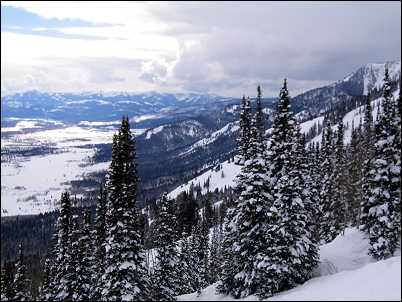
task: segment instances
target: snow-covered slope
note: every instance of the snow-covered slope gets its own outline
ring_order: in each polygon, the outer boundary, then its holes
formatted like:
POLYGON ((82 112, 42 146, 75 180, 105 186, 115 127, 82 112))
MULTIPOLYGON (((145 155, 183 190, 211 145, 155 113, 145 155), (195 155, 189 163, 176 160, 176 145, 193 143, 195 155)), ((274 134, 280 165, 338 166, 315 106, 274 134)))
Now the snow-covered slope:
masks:
MULTIPOLYGON (((365 105, 363 105, 347 113, 343 118, 343 122, 345 127, 344 130, 344 144, 350 143, 352 131, 352 123, 356 129, 364 119, 364 109, 365 105)), ((382 101, 382 97, 371 101, 372 112, 373 114, 373 118, 375 121, 378 111, 378 106, 382 101)), ((320 143, 322 139, 322 134, 319 134, 310 141, 311 142, 320 143)), ((399 94, 399 89, 394 91, 393 96, 396 100, 399 94)), ((332 128, 334 131, 337 129, 337 125, 333 125, 332 128)))
MULTIPOLYGON (((232 162, 225 161, 221 164, 222 168, 219 170, 212 168, 199 176, 193 179, 187 183, 180 186, 175 189, 168 194, 168 198, 176 198, 181 192, 185 191, 189 191, 191 185, 197 186, 199 184, 202 189, 202 194, 206 194, 208 190, 213 191, 216 189, 222 189, 226 186, 234 187, 235 183, 234 181, 236 176, 240 171, 241 167, 232 162), (204 188, 204 183, 209 179, 209 188, 204 188)), ((319 117, 309 121, 307 121, 301 124, 301 131, 304 133, 308 133, 311 128, 317 123, 322 123, 324 117, 319 117)), ((210 138, 211 140, 215 138, 225 132, 230 131, 234 131, 238 129, 238 125, 234 123, 229 127, 225 126, 225 127, 215 133, 215 135, 211 135, 210 138)), ((207 140, 202 140, 196 143, 197 144, 202 145, 201 142, 206 144, 211 142, 207 140)), ((266 131, 267 135, 271 130, 270 128, 266 131)))
POLYGON ((222 169, 218 170, 214 169, 209 170, 197 177, 187 183, 180 186, 175 189, 168 194, 168 198, 176 198, 180 193, 185 191, 189 191, 191 185, 197 186, 199 184, 202 189, 202 194, 207 193, 208 189, 204 187, 204 183, 209 179, 210 184, 209 187, 209 191, 214 191, 216 188, 221 189, 227 186, 234 187, 235 183, 234 182, 235 177, 240 171, 241 167, 231 162, 226 161, 222 163, 222 169))
MULTIPOLYGON (((401 301, 401 255, 399 249, 394 257, 380 261, 376 261, 367 254, 369 245, 368 240, 363 233, 354 228, 347 228, 344 235, 340 235, 332 242, 324 245, 320 247, 320 264, 314 273, 314 277, 305 283, 290 290, 279 293, 265 301, 348 301, 352 300, 357 301, 373 300, 384 301, 401 301)), ((202 290, 200 297, 196 293, 178 296, 178 301, 239 301, 230 296, 216 295, 216 283, 202 290)), ((258 297, 252 295, 241 300, 246 301, 257 301, 258 297)))

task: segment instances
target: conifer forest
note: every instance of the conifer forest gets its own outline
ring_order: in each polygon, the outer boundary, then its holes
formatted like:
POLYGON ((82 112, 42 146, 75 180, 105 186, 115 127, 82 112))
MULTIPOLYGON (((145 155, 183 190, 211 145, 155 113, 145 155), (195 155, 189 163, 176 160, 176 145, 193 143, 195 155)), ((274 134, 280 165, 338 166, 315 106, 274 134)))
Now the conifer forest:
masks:
MULTIPOLYGON (((77 207, 70 192, 66 191, 60 196, 60 206, 50 220, 42 216, 52 237, 49 245, 35 261, 29 261, 25 251, 26 242, 18 242, 16 261, 1 267, 1 301, 176 301, 178 296, 194 293, 200 294, 208 286, 215 284, 217 294, 243 299, 251 295, 263 300, 306 283, 320 263, 319 246, 330 243, 348 228, 356 228, 369 239, 369 256, 377 262, 394 256, 401 243, 401 96, 393 97, 395 85, 385 69, 384 85, 376 92, 381 100, 377 108, 373 108, 373 94, 364 95, 359 101, 364 109, 362 122, 357 126, 343 124, 341 109, 323 118, 321 142, 310 141, 301 130, 300 121, 291 110, 291 98, 287 87, 293 83, 284 79, 272 114, 272 127, 268 136, 264 125, 267 115, 263 110, 261 85, 257 87, 255 102, 244 95, 239 103, 240 113, 236 153, 228 159, 240 167, 235 179, 236 186, 201 194, 201 188, 193 187, 174 198, 169 197, 167 191, 140 209, 138 193, 140 163, 137 158, 136 137, 131 130, 128 115, 123 115, 118 130, 113 136, 111 157, 106 176, 99 186, 96 206, 77 207), (353 127, 350 142, 344 143, 345 127, 353 127), (217 205, 216 200, 224 200, 217 205)), ((221 178, 226 177, 222 169, 221 178)))

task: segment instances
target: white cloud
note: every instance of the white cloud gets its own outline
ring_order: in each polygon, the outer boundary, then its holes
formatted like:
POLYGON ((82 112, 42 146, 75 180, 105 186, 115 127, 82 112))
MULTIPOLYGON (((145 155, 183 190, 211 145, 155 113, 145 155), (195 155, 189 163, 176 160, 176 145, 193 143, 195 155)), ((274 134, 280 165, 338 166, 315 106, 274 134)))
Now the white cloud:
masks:
POLYGON ((289 88, 295 94, 339 79, 366 63, 400 59, 401 45, 401 25, 400 2, 223 2, 191 2, 187 3, 163 2, 39 2, 7 1, 1 3, 21 7, 44 18, 77 19, 102 25, 98 27, 63 27, 55 28, 59 33, 100 37, 105 39, 97 40, 68 39, 2 32, 1 58, 2 64, 2 91, 4 84, 4 74, 15 89, 29 89, 33 85, 74 90, 80 87, 90 89, 130 90, 188 91, 211 92, 224 95, 240 96, 244 93, 254 95, 257 83, 265 84, 264 96, 277 96, 284 77, 289 78, 289 88))

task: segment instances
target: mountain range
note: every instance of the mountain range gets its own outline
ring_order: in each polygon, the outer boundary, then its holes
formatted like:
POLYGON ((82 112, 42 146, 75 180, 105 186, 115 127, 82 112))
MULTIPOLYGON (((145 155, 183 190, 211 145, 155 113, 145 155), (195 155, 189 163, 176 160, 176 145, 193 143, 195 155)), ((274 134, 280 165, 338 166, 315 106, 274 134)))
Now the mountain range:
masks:
MULTIPOLYGON (((136 144, 141 182, 141 191, 144 197, 160 196, 162 191, 171 189, 199 174, 208 167, 228 159, 235 154, 240 106, 240 99, 219 97, 214 95, 145 93, 141 94, 117 93, 85 93, 81 94, 61 93, 41 93, 35 91, 1 97, 2 125, 11 118, 44 118, 60 121, 66 124, 77 124, 82 127, 117 127, 123 114, 129 116, 132 128, 143 128, 147 129, 136 137, 136 144)), ((390 76, 396 87, 401 78, 401 61, 394 61, 381 64, 367 64, 344 78, 329 85, 310 90, 291 98, 291 109, 302 122, 328 114, 335 108, 369 92, 380 95, 385 68, 389 69, 390 76)), ((276 98, 263 99, 265 129, 270 129, 276 104, 276 98)), ((111 141, 110 144, 100 144, 95 146, 97 150, 93 158, 94 162, 106 162, 110 160, 111 152, 111 141)))

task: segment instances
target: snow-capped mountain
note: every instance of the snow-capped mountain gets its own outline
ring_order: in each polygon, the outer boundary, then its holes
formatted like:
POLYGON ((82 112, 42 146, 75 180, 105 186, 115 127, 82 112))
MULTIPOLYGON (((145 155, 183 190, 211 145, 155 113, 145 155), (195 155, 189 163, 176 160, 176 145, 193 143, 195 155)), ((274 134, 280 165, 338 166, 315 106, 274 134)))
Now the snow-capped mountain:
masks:
POLYGON ((385 68, 388 68, 391 80, 396 81, 400 81, 401 75, 401 60, 398 61, 392 61, 380 64, 367 64, 356 71, 350 74, 343 79, 326 86, 310 90, 292 98, 291 102, 292 106, 292 110, 296 113, 305 110, 311 114, 317 116, 322 114, 329 110, 341 102, 350 100, 354 97, 365 95, 374 89, 382 88, 385 68))
POLYGON ((158 124, 181 118, 182 119, 210 110, 215 110, 214 106, 210 107, 209 104, 216 104, 222 102, 230 102, 232 99, 215 95, 191 94, 175 94, 151 92, 138 94, 118 92, 120 93, 92 93, 88 92, 82 93, 44 93, 36 91, 28 91, 28 92, 2 96, 1 101, 2 120, 6 118, 37 118, 50 119, 68 123, 105 122, 120 121, 123 114, 128 115, 133 123, 139 124, 138 127, 151 127, 158 124))

